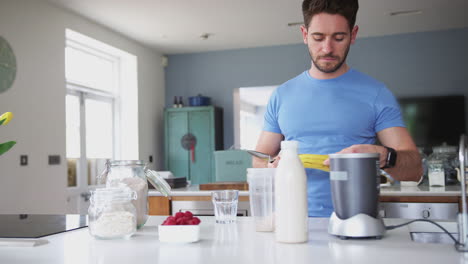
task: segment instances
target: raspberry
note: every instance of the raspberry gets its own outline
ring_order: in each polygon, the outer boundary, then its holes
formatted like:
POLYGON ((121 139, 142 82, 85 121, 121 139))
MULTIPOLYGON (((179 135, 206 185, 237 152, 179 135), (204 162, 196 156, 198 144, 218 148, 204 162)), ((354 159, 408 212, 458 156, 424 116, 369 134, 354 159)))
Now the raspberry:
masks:
POLYGON ((172 219, 171 220, 167 220, 162 224, 165 225, 176 225, 176 221, 172 219))
POLYGON ((175 221, 177 225, 184 225, 186 220, 182 218, 177 218, 179 219, 175 219, 177 220, 175 221))
POLYGON ((188 211, 187 210, 184 214, 186 218, 187 217, 190 219, 192 219, 193 215, 192 212, 188 211))
POLYGON ((191 221, 195 224, 193 225, 197 225, 201 223, 201 220, 197 217, 193 217, 193 219, 191 221))
POLYGON ((178 219, 183 217, 186 215, 182 212, 178 212, 175 214, 175 218, 178 219))

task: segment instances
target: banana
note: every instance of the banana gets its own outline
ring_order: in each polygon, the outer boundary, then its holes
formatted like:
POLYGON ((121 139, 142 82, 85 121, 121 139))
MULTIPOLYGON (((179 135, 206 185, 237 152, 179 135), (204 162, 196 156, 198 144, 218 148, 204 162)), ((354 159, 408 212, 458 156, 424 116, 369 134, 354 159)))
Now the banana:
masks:
POLYGON ((330 171, 329 166, 327 166, 323 165, 323 163, 327 158, 328 160, 328 155, 308 154, 300 154, 299 157, 301 160, 305 168, 310 168, 317 169, 329 172, 330 171))

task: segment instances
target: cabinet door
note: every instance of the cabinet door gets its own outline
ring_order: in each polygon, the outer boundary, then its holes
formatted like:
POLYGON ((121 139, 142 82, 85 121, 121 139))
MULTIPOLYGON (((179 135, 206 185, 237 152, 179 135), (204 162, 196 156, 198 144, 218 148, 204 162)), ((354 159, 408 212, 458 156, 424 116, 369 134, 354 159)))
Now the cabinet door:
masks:
POLYGON ((194 161, 191 161, 190 169, 191 181, 192 184, 208 183, 213 181, 212 176, 212 167, 214 146, 213 143, 214 139, 213 128, 214 127, 213 112, 209 110, 204 111, 193 111, 189 113, 189 130, 196 138, 196 144, 194 154, 194 161))
POLYGON ((189 155, 188 151, 183 148, 181 144, 181 140, 184 135, 188 133, 188 112, 167 112, 166 121, 166 168, 173 173, 174 176, 179 177, 187 177, 188 180, 190 180, 189 165, 189 155))

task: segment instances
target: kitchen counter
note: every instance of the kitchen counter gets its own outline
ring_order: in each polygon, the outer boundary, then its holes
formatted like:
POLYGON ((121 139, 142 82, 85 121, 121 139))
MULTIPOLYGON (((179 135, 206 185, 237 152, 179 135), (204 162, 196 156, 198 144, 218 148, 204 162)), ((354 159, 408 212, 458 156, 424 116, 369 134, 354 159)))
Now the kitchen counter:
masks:
POLYGON ((442 187, 432 187, 425 184, 421 184, 421 185, 413 187, 402 186, 398 185, 392 186, 387 186, 381 187, 380 196, 461 196, 461 185, 453 185, 442 187))
MULTIPOLYGON (((461 190, 461 185, 456 185, 441 187, 431 187, 425 184, 420 185, 415 187, 407 187, 398 185, 390 186, 381 186, 380 196, 460 196, 461 190)), ((198 185, 192 185, 187 187, 174 189, 172 191, 172 196, 210 196, 212 191, 200 191, 198 185)), ((149 196, 163 196, 159 192, 153 189, 149 189, 149 196)), ((248 191, 240 191, 239 194, 241 196, 248 196, 248 191)))
MULTIPOLYGON (((199 189, 199 185, 191 185, 186 187, 173 189, 171 191, 171 196, 211 196, 211 190, 201 190, 199 189)), ((154 189, 150 189, 148 195, 151 196, 162 196, 162 194, 154 189)), ((247 196, 249 195, 249 191, 239 191, 239 196, 247 196)))
MULTIPOLYGON (((152 216, 146 225, 129 240, 95 240, 89 234, 87 228, 45 237, 48 243, 44 245, 26 248, 14 247, 0 247, 0 263, 70 264, 75 263, 83 264, 90 263, 106 264, 131 263, 188 263, 192 264, 203 263, 209 264, 221 263, 225 264, 258 263, 292 263, 296 264, 307 263, 359 263, 363 264, 408 263, 422 263, 426 264, 439 263, 468 263, 468 254, 456 252, 453 245, 433 244, 424 244, 412 242, 409 235, 409 230, 407 226, 388 232, 382 240, 341 240, 327 234, 328 218, 309 218, 309 242, 302 244, 284 244, 275 242, 273 233, 255 232, 253 218, 249 217, 240 217, 235 224, 222 225, 214 223, 214 217, 201 217, 201 240, 195 243, 183 244, 162 243, 158 241, 157 226, 166 218, 163 216, 152 216)), ((386 224, 396 224, 405 221, 400 219, 385 219, 386 224)))

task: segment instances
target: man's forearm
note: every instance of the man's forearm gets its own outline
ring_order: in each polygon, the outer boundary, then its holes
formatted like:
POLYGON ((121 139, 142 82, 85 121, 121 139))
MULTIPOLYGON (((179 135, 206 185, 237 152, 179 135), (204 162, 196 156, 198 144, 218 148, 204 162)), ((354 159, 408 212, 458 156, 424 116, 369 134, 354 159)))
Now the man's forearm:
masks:
POLYGON ((395 167, 386 169, 384 170, 387 172, 395 179, 401 181, 419 181, 423 173, 421 158, 418 151, 409 151, 401 150, 397 152, 397 158, 395 167))
POLYGON ((268 162, 266 160, 255 157, 252 157, 252 167, 255 168, 267 168, 268 166, 268 162))

